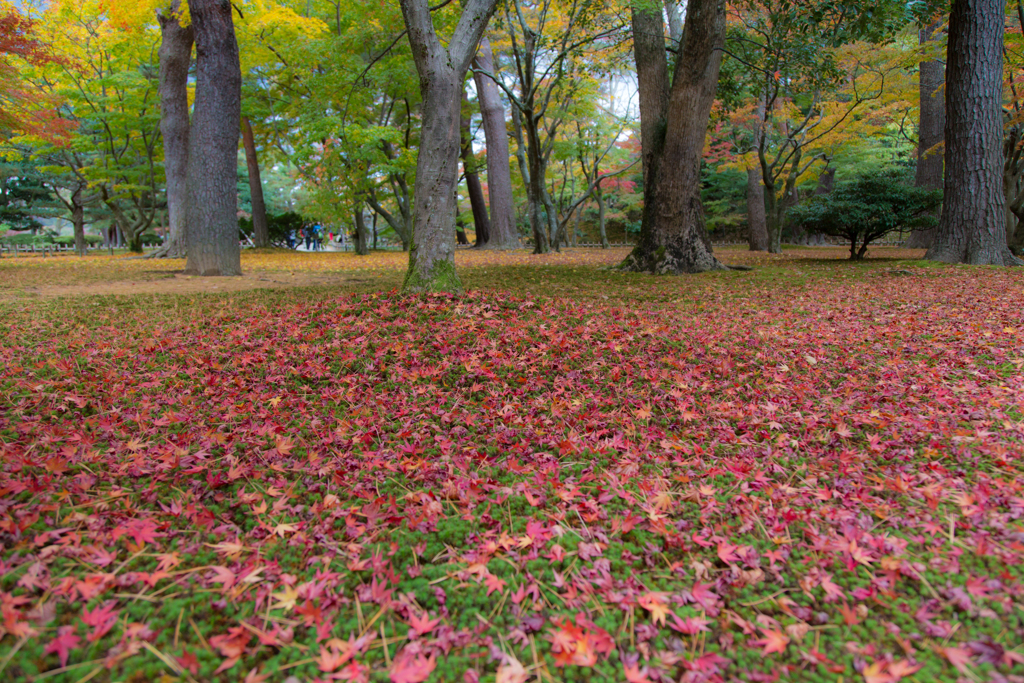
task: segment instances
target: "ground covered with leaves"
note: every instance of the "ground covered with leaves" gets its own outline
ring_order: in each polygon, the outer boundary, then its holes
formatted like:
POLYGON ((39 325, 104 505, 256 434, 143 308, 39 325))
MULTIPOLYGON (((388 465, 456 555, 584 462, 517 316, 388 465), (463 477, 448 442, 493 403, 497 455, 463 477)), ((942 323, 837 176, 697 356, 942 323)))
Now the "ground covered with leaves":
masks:
POLYGON ((854 265, 808 259, 777 259, 754 271, 662 279, 607 271, 583 259, 544 267, 493 262, 463 272, 472 289, 464 296, 402 297, 393 292, 321 288, 202 296, 80 297, 0 304, 0 668, 10 680, 87 681, 524 681, 1024 681, 1024 310, 1024 272, 888 261, 854 265))

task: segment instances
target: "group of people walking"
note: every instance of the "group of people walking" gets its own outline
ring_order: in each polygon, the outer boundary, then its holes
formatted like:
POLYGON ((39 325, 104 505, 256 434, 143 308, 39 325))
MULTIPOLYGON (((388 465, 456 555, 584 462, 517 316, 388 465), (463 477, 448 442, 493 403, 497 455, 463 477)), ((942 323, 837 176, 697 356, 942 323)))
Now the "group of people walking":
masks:
MULTIPOLYGON (((334 241, 335 235, 331 232, 325 232, 324 227, 318 224, 306 225, 300 229, 290 231, 288 235, 288 247, 294 249, 304 244, 306 251, 323 251, 325 242, 329 244, 334 241)), ((338 237, 341 237, 340 232, 338 237)))

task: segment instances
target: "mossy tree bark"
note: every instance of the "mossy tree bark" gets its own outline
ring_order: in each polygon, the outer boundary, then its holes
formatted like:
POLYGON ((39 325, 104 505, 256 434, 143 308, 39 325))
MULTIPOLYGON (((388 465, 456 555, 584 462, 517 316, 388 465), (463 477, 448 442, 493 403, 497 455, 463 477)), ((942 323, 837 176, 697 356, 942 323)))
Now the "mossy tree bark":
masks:
POLYGON ((638 244, 621 266, 627 270, 672 274, 726 269, 714 256, 707 236, 700 194, 700 167, 707 125, 716 90, 726 26, 725 0, 691 0, 688 6, 680 53, 670 86, 665 52, 663 20, 658 9, 634 6, 632 12, 634 49, 640 92, 641 138, 645 183, 643 220, 638 244))
POLYGON ((237 156, 241 114, 241 76, 238 50, 232 19, 232 4, 227 0, 190 0, 189 4, 197 52, 196 92, 189 148, 188 175, 188 211, 186 272, 206 276, 241 275, 239 235, 237 219, 237 156))
POLYGON ((933 242, 926 255, 927 259, 941 262, 986 265, 1017 265, 1021 263, 1008 249, 1006 237, 1006 198, 1003 191, 1003 118, 1002 111, 1003 45, 1005 0, 954 0, 950 15, 946 73, 945 173, 942 212, 933 242))
POLYGON ((423 113, 420 144, 414 193, 413 236, 409 265, 403 288, 407 292, 445 291, 458 292, 462 288, 454 265, 455 203, 460 145, 460 104, 465 76, 487 24, 496 7, 497 0, 465 0, 458 24, 446 47, 442 46, 434 28, 427 0, 401 0, 401 6, 419 79, 423 113))

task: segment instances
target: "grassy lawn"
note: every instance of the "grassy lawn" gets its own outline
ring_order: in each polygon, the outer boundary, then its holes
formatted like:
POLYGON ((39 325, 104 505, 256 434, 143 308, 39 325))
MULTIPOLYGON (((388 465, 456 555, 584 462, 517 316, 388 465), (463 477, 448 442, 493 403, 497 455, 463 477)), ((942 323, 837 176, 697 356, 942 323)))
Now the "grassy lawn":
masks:
POLYGON ((866 263, 844 262, 844 249, 795 249, 775 257, 736 249, 717 250, 723 262, 756 266, 754 271, 657 278, 609 270, 626 252, 576 249, 552 256, 458 252, 466 296, 401 297, 405 254, 245 254, 243 279, 201 280, 174 273, 184 264, 96 256, 0 259, 0 670, 11 681, 468 681, 957 681, 1020 680, 1024 673, 1024 271, 926 265, 916 252, 877 248, 866 263))

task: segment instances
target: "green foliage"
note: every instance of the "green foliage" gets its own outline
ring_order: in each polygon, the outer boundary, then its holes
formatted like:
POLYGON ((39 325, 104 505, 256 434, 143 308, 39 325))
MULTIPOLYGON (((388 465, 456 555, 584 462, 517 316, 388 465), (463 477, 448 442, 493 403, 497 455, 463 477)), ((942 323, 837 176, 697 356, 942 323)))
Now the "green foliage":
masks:
POLYGON ((733 168, 716 168, 705 164, 702 168, 702 201, 705 213, 707 230, 713 238, 720 239, 737 235, 745 223, 746 201, 746 174, 733 168))
MULTIPOLYGON (((308 221, 299 214, 294 212, 288 212, 280 214, 267 214, 269 239, 272 245, 282 247, 287 246, 289 232, 294 231, 298 232, 308 221)), ((239 221, 239 227, 243 237, 247 236, 251 237, 253 233, 253 222, 251 218, 241 217, 239 221)))
POLYGON ((869 243, 895 231, 934 225, 937 221, 932 213, 942 200, 942 193, 913 186, 904 168, 891 167, 839 183, 832 193, 813 197, 808 201, 789 210, 790 218, 802 224, 806 230, 848 239, 851 243, 851 260, 862 259, 869 243))

